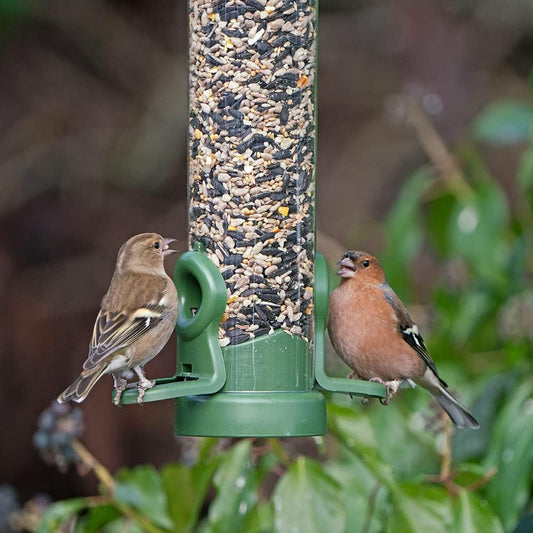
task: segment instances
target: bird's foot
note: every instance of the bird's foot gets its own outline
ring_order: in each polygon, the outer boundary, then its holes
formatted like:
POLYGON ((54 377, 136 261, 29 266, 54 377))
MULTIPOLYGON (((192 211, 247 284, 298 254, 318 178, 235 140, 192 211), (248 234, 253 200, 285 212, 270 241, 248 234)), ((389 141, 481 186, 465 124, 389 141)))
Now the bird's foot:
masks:
POLYGON ((146 391, 154 386, 156 382, 155 380, 149 380, 145 378, 141 380, 140 380, 138 384, 138 389, 137 404, 142 405, 143 405, 143 399, 146 391))
POLYGON ((128 384, 127 380, 118 376, 113 374, 114 385, 116 392, 114 397, 113 402, 116 406, 121 406, 120 404, 121 398, 123 391, 127 389, 129 384, 128 384))
POLYGON ((382 384, 386 387, 386 398, 380 398, 380 402, 384 405, 389 405, 392 398, 395 395, 399 388, 401 381, 400 379, 390 381, 386 381, 378 377, 374 377, 369 380, 370 382, 374 382, 382 384))

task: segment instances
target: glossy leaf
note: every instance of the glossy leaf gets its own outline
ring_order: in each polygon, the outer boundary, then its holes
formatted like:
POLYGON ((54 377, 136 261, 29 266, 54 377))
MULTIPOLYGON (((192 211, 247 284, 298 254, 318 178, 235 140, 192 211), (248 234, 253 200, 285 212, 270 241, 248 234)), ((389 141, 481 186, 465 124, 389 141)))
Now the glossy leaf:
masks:
POLYGON ((102 528, 98 533, 147 533, 141 526, 131 519, 125 517, 114 521, 107 525, 102 528))
POLYGON ((114 495, 117 501, 124 504, 129 505, 137 509, 156 525, 167 529, 171 529, 173 524, 169 515, 166 495, 163 489, 163 484, 160 476, 153 466, 146 465, 137 467, 133 469, 123 469, 118 472, 117 477, 117 481, 114 495))
POLYGON ((383 461, 379 455, 377 441, 371 424, 367 417, 362 415, 353 408, 345 408, 331 403, 328 407, 328 424, 331 432, 336 436, 343 446, 357 457, 380 483, 391 490, 396 485, 391 466, 383 461))
POLYGON ((533 404, 533 379, 529 378, 514 390, 513 394, 499 414, 494 427, 490 447, 484 464, 488 468, 496 466, 499 471, 487 486, 486 494, 489 501, 499 516, 505 528, 509 529, 514 524, 524 508, 530 497, 531 476, 533 471, 533 404))
POLYGON ((109 504, 110 505, 103 505, 90 509, 88 513, 84 517, 80 519, 76 525, 77 533, 98 533, 105 531, 104 527, 120 518, 121 514, 119 510, 114 506, 109 504))
POLYGON ((525 102, 505 100, 501 100, 489 105, 481 112, 473 123, 472 130, 474 137, 478 140, 490 143, 504 145, 528 141, 531 137, 533 121, 533 106, 525 102))
POLYGON ((479 498, 476 494, 462 490, 457 497, 453 501, 454 526, 453 533, 477 533, 482 532, 499 533, 503 533, 503 528, 497 516, 490 508, 486 502, 479 498))
POLYGON ((506 278, 502 272, 509 249, 503 237, 503 233, 509 219, 507 200, 499 187, 494 182, 486 181, 477 184, 475 196, 465 200, 457 205, 450 220, 448 235, 451 252, 465 258, 473 269, 474 273, 494 282, 505 282, 506 278))
POLYGON ((216 460, 212 459, 191 467, 180 464, 170 464, 162 468, 161 475, 164 490, 167 496, 169 514, 173 524, 174 532, 184 533, 192 531, 196 523, 207 492, 209 488, 211 479, 217 464, 216 460))
POLYGON ((230 531, 239 531, 246 515, 256 502, 256 485, 253 475, 250 455, 251 447, 250 441, 246 439, 237 443, 222 460, 214 476, 213 480, 218 494, 210 506, 208 516, 209 524, 213 532, 222 533, 230 531))
POLYGON ((530 191, 533 187, 533 149, 530 148, 524 152, 521 158, 517 175, 517 180, 521 188, 524 192, 530 191))
POLYGON ((432 176, 432 170, 424 168, 412 175, 404 184, 387 218, 386 225, 386 248, 380 258, 387 273, 389 283, 401 294, 406 292, 410 282, 405 276, 409 264, 419 251, 423 241, 423 225, 421 219, 421 199, 431 184, 432 176))
POLYGON ((342 491, 338 483, 325 473, 321 465, 307 458, 299 457, 290 467, 277 484, 273 497, 275 513, 275 532, 280 533, 291 533, 297 531, 309 533, 322 533, 328 531, 344 531, 346 512, 342 502, 342 491))
POLYGON ((446 490, 441 487, 418 484, 405 483, 398 486, 391 494, 392 510, 389 516, 387 528, 387 533, 447 533, 452 523, 450 507, 450 499, 446 490))
POLYGON ((269 502, 262 502, 252 508, 251 512, 247 514, 242 527, 242 533, 274 533, 274 512, 273 505, 269 502))
POLYGON ((62 524, 68 519, 72 517, 88 506, 88 502, 86 498, 77 498, 79 499, 74 499, 57 502, 50 505, 44 514, 37 529, 37 533, 47 533, 60 530, 62 524))
POLYGON ((342 504, 346 514, 346 533, 353 531, 366 531, 370 533, 382 533, 384 529, 385 518, 388 513, 388 490, 379 484, 371 473, 358 458, 352 454, 340 461, 330 461, 323 466, 325 470, 342 488, 342 504))

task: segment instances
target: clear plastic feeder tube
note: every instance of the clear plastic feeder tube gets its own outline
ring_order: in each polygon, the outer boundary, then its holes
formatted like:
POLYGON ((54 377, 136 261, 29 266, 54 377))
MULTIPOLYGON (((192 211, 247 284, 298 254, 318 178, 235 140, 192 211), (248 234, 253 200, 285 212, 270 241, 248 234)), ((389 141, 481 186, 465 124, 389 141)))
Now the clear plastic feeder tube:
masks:
POLYGON ((309 341, 312 334, 313 300, 313 271, 315 248, 314 196, 315 150, 315 5, 313 0, 240 0, 234 1, 190 0, 189 82, 189 217, 191 246, 194 241, 203 242, 211 259, 220 269, 227 286, 227 308, 218 332, 222 346, 236 345, 280 329, 309 341))

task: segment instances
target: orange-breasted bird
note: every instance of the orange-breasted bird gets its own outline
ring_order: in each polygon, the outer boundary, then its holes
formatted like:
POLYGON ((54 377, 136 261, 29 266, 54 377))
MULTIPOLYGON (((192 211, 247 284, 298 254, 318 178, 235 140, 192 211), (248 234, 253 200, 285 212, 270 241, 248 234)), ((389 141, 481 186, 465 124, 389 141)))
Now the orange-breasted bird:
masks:
POLYGON ((439 375, 434 362, 430 356, 420 333, 403 304, 387 282, 382 267, 375 257, 360 251, 347 251, 339 262, 340 270, 336 273, 342 278, 340 285, 330 295, 328 331, 335 350, 354 372, 350 377, 382 383, 387 387, 387 404, 403 380, 416 383, 427 389, 459 428, 479 428, 478 421, 447 391, 447 385, 439 375))
POLYGON ((114 273, 108 290, 101 303, 101 308, 95 323, 87 357, 80 375, 56 400, 61 403, 71 400, 80 403, 85 399, 97 381, 105 374, 112 374, 117 392, 113 401, 118 405, 123 390, 137 386, 127 381, 135 373, 139 378, 137 403, 141 403, 146 390, 154 386, 155 382, 147 379, 144 373, 144 365, 159 353, 167 342, 175 326, 178 312, 178 300, 175 285, 164 270, 164 257, 177 251, 168 246, 176 239, 164 238, 155 233, 143 233, 132 237, 120 248, 114 273))

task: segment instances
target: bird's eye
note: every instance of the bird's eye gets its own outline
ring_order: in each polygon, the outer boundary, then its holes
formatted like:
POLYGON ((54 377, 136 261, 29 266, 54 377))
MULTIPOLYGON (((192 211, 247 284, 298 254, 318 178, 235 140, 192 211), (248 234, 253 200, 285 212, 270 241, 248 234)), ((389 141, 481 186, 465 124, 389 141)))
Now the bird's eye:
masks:
POLYGON ((158 241, 154 242, 153 247, 153 248, 158 249, 160 248, 160 243, 161 242, 158 241))
POLYGON ((367 259, 366 259, 362 261, 362 266, 366 268, 370 266, 370 261, 367 259))

